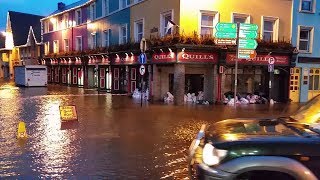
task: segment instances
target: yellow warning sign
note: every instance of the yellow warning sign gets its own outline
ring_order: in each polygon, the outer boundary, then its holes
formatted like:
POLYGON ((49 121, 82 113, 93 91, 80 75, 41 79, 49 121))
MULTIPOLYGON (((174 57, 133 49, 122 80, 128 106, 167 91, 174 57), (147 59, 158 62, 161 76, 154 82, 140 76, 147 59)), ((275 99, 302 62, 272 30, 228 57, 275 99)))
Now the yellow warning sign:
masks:
POLYGON ((76 107, 74 106, 60 106, 59 109, 60 109, 60 113, 61 121, 69 121, 78 120, 76 109, 76 107))
POLYGON ((17 138, 20 138, 18 139, 23 138, 27 138, 26 126, 24 122, 22 121, 20 121, 18 125, 17 138))

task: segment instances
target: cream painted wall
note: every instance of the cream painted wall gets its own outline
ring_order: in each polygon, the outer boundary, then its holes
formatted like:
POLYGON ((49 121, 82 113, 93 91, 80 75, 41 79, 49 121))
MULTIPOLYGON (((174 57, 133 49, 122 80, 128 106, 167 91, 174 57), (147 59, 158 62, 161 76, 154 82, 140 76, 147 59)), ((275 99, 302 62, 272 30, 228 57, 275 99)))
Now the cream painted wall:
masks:
MULTIPOLYGON (((173 21, 177 23, 179 22, 180 14, 180 10, 179 8, 180 4, 180 0, 146 0, 143 2, 135 5, 131 7, 130 13, 131 13, 130 19, 131 29, 131 37, 134 37, 134 22, 138 20, 144 19, 144 37, 148 39, 150 38, 150 31, 153 27, 158 28, 158 32, 160 35, 160 14, 164 12, 166 12, 170 10, 173 10, 173 21)), ((157 33, 152 33, 152 35, 157 35, 157 33)))
POLYGON ((185 34, 189 34, 195 31, 199 32, 200 14, 200 10, 209 11, 215 11, 219 13, 219 22, 232 22, 232 13, 240 13, 247 14, 251 16, 251 23, 259 25, 258 33, 261 31, 262 20, 262 16, 268 16, 275 17, 279 18, 279 32, 278 36, 281 41, 284 36, 286 40, 291 40, 291 22, 292 0, 202 0, 197 3, 193 0, 181 0, 180 13, 180 27, 181 25, 180 32, 184 32, 185 34))

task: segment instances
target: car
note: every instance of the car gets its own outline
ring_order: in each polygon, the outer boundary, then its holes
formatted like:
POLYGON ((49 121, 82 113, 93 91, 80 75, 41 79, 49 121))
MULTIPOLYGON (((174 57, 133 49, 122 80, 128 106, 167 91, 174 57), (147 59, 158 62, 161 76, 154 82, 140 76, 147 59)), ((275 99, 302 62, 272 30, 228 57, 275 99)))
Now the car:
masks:
POLYGON ((281 179, 299 179, 311 180, 320 179, 320 130, 307 124, 290 121, 286 118, 275 118, 273 119, 229 119, 218 122, 211 125, 202 125, 202 126, 195 139, 191 144, 189 149, 188 166, 190 179, 281 179))
POLYGON ((315 126, 319 126, 320 122, 320 95, 316 96, 310 100, 295 113, 291 116, 290 117, 290 121, 299 122, 299 123, 303 123, 315 126))

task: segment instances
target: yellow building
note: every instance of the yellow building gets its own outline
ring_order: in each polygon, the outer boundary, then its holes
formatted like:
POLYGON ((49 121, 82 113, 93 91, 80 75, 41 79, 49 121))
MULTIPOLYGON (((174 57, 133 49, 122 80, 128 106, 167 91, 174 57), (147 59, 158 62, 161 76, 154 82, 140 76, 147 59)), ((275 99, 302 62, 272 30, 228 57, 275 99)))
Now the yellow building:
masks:
MULTIPOLYGON (((180 35, 187 36, 192 36, 196 34, 198 37, 208 36, 215 37, 215 25, 220 22, 243 23, 258 24, 258 39, 264 42, 270 42, 275 43, 281 41, 290 42, 291 38, 292 16, 292 1, 272 0, 205 0, 198 1, 190 0, 146 0, 142 2, 132 5, 130 10, 131 26, 130 32, 135 41, 139 42, 142 36, 147 39, 158 36, 161 37, 179 32, 180 35)), ((153 93, 157 99, 162 98, 169 91, 174 91, 174 89, 185 89, 180 94, 194 93, 198 95, 198 91, 203 91, 206 99, 222 101, 226 92, 234 91, 235 71, 234 62, 236 57, 234 48, 228 47, 218 50, 213 50, 201 48, 196 50, 192 47, 168 48, 172 55, 177 55, 167 65, 162 64, 153 65, 153 76, 154 80, 153 85, 153 93), (209 64, 204 63, 203 57, 218 57, 214 60, 206 59, 209 64), (184 57, 195 57, 193 60, 181 62, 184 57), (182 59, 178 57, 179 53, 185 54, 182 59)), ((280 101, 284 101, 288 100, 290 70, 290 66, 292 55, 291 51, 281 51, 271 50, 267 51, 257 48, 257 56, 250 61, 239 61, 239 71, 237 91, 242 95, 249 93, 258 93, 267 98, 271 98, 280 101), (269 77, 268 68, 268 60, 271 56, 275 58, 275 71, 274 76, 269 77)), ((159 48, 160 52, 152 57, 152 62, 159 60, 170 60, 170 54, 160 53, 167 50, 159 48)), ((180 96, 178 101, 183 101, 180 96)))

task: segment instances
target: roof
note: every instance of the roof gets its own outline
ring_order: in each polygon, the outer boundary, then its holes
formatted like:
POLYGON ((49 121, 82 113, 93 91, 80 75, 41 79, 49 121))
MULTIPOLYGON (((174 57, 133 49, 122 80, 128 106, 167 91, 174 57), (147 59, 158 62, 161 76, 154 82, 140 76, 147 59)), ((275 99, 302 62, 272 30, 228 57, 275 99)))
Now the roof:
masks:
POLYGON ((42 16, 24 13, 19 12, 9 11, 9 15, 11 24, 11 27, 13 35, 14 45, 18 46, 26 44, 30 28, 30 26, 32 26, 36 40, 37 42, 41 42, 41 26, 40 19, 44 17, 42 16))
POLYGON ((65 8, 61 9, 62 10, 57 10, 50 14, 49 16, 60 13, 67 10, 74 8, 78 6, 80 6, 84 4, 88 1, 90 0, 80 0, 76 2, 69 5, 66 5, 65 8))

